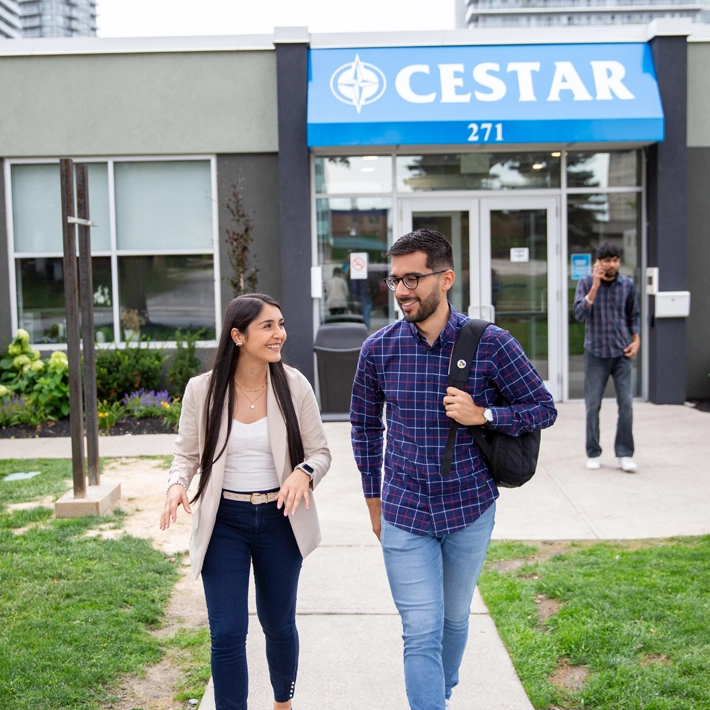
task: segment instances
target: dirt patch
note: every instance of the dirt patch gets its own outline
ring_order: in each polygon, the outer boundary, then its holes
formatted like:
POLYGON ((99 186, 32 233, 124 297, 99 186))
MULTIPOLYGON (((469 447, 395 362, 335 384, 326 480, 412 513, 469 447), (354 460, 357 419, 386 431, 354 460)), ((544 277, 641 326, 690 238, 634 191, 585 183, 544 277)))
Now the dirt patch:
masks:
MULTIPOLYGON (((29 425, 20 425, 9 427, 0 427, 0 438, 50 438, 67 437, 71 435, 69 422, 68 418, 40 423, 36 428, 29 425)), ((128 435, 175 433, 174 429, 160 418, 153 417, 136 420, 131 418, 121 419, 109 431, 107 435, 102 429, 100 435, 120 436, 128 435)))
MULTIPOLYGON (((159 529, 159 519, 164 507, 167 472, 164 462, 158 459, 113 458, 105 465, 102 476, 102 483, 117 482, 121 484, 121 509, 127 514, 122 531, 106 529, 102 524, 93 533, 102 536, 120 532, 149 540, 155 548, 169 555, 179 569, 181 576, 173 591, 162 627, 154 632, 157 638, 170 638, 181 628, 198 628, 209 624, 201 581, 195 579, 190 568, 186 552, 190 536, 191 519, 180 507, 177 520, 166 532, 159 529)), ((129 676, 123 679, 114 702, 106 707, 112 710, 184 710, 186 703, 174 700, 175 686, 181 672, 169 655, 158 664, 147 668, 141 676, 129 676)))
POLYGON ((589 675, 589 670, 584 666, 580 666, 570 665, 567 659, 560 659, 557 668, 550 677, 550 681, 557 687, 565 692, 579 692, 584 686, 589 675))
POLYGON ((558 613, 564 603, 554 598, 549 598, 539 593, 535 598, 534 601, 537 606, 538 618, 538 624, 543 627, 548 619, 558 613))
POLYGON ((666 665, 671 663, 671 659, 663 654, 644 654, 640 659, 641 665, 651 665, 653 664, 666 665))

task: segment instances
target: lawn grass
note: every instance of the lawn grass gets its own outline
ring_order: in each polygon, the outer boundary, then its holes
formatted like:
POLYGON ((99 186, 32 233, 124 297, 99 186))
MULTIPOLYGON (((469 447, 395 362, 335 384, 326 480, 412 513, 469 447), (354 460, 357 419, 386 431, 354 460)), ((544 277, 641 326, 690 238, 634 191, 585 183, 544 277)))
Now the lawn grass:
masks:
POLYGON ((170 654, 172 661, 181 668, 181 678, 176 689, 175 699, 179 701, 187 701, 193 698, 201 700, 211 675, 210 659, 211 655, 210 646, 210 634, 208 628, 203 627, 196 629, 181 629, 173 636, 163 643, 164 647, 170 654))
MULTIPOLYGON (((112 690, 125 674, 139 672, 145 665, 157 662, 164 653, 159 641, 149 631, 159 625, 179 572, 167 556, 153 549, 148 541, 125 535, 110 540, 85 535, 96 526, 121 528, 124 516, 119 511, 105 518, 50 519, 53 511, 48 508, 38 507, 0 513, 0 608, 3 614, 0 629, 0 704, 14 710, 96 710, 110 700, 112 690)), ((56 497, 70 487, 71 465, 66 461, 37 460, 33 461, 0 461, 0 479, 10 472, 41 470, 42 474, 26 481, 0 482, 0 511, 10 503, 41 499, 50 494, 56 497)))
POLYGON ((612 710, 708 710, 710 706, 710 536, 687 539, 597 544, 569 543, 560 555, 537 559, 544 550, 519 543, 492 543, 490 555, 480 579, 480 590, 534 707, 541 708, 612 710))

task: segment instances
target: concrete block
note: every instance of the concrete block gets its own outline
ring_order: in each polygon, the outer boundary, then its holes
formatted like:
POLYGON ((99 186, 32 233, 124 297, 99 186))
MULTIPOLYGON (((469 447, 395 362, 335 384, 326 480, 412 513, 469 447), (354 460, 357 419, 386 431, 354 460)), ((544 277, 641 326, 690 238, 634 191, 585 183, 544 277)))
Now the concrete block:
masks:
POLYGON ((73 490, 66 493, 55 503, 55 514, 57 518, 67 518, 89 516, 102 516, 120 499, 121 493, 120 483, 105 483, 95 486, 87 486, 85 498, 74 498, 73 490))

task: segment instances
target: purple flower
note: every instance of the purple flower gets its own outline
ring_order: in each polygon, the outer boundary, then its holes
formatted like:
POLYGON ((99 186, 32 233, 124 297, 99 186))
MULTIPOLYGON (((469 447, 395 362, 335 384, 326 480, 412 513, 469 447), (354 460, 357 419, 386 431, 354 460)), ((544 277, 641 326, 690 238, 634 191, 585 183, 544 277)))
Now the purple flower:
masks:
POLYGON ((122 400, 123 405, 128 409, 130 414, 137 418, 144 416, 158 413, 158 408, 162 406, 164 402, 170 402, 170 398, 168 394, 167 390, 156 392, 152 390, 148 391, 143 388, 130 394, 126 394, 122 400))

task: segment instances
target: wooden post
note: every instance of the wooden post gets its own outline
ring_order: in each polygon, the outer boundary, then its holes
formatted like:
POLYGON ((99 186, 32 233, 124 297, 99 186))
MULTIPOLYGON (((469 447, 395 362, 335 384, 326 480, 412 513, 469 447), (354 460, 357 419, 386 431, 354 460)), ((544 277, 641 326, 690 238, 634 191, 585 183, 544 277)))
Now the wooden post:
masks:
POLYGON ((97 394, 96 383, 96 364, 94 338, 93 288, 91 248, 88 169, 87 163, 77 163, 76 168, 76 182, 78 225, 79 259, 79 289, 81 313, 84 377, 84 402, 86 419, 85 423, 86 429, 89 485, 100 485, 97 394))
POLYGON ((84 469, 82 389, 81 373, 76 243, 76 232, 74 223, 70 223, 69 218, 74 218, 74 168, 72 159, 60 159, 60 166, 63 246, 63 260, 67 347, 69 387, 70 393, 70 429, 71 437, 74 498, 86 498, 86 483, 84 469))

